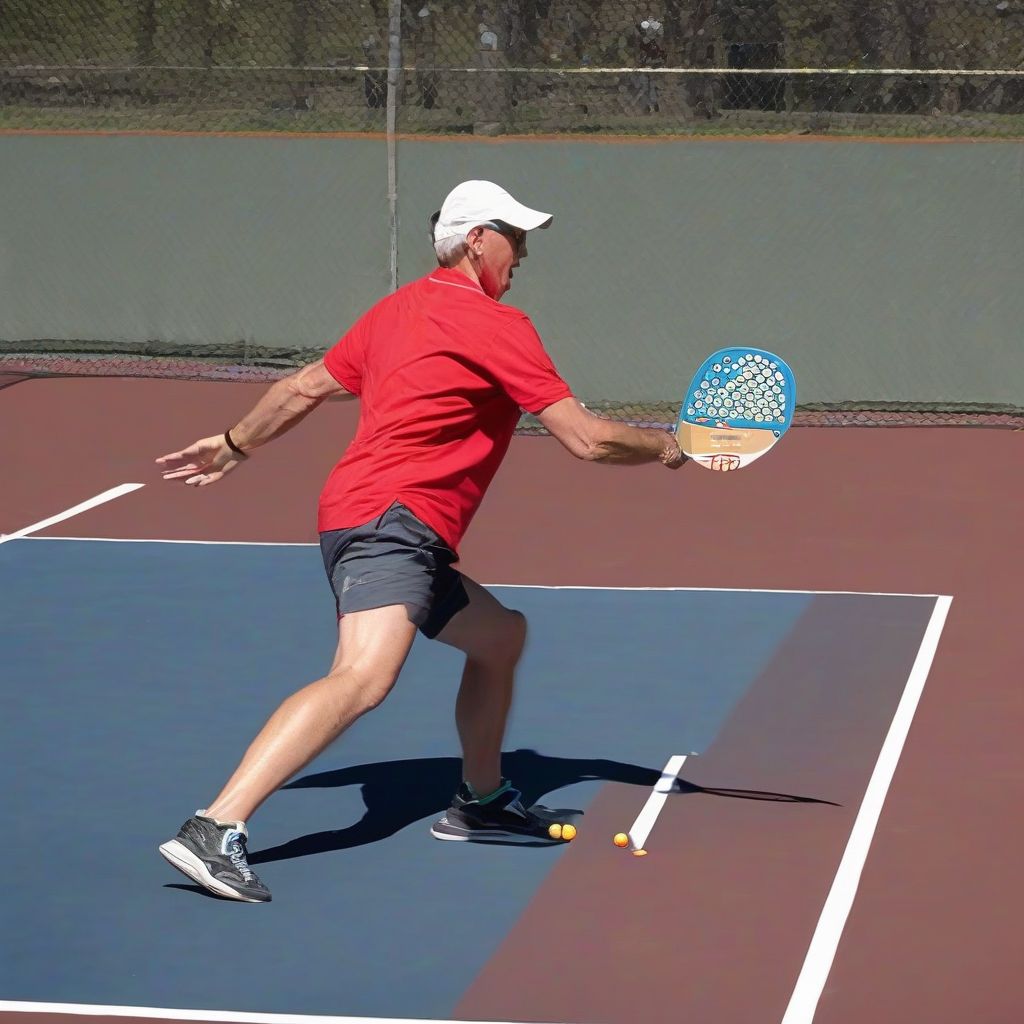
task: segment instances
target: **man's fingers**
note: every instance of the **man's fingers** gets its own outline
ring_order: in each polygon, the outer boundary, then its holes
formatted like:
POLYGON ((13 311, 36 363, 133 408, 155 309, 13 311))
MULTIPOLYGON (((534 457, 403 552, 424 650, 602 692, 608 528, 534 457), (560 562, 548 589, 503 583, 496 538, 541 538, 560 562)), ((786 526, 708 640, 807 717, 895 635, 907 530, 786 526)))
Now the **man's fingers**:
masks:
POLYGON ((224 469, 198 473, 189 477, 185 482, 188 485, 200 487, 209 485, 218 481, 228 472, 233 468, 236 463, 229 463, 224 469))
POLYGON ((154 461, 163 468, 160 474, 165 481, 180 481, 189 486, 206 486, 217 481, 226 473, 234 469, 238 464, 238 460, 227 458, 220 438, 211 438, 196 442, 192 445, 180 451, 164 455, 154 461))
POLYGON ((159 464, 185 459, 194 461, 208 459, 221 449, 222 443, 221 438, 204 438, 195 442, 184 449, 161 456, 154 461, 159 464))
POLYGON ((683 463, 683 457, 682 453, 674 439, 667 443, 661 454, 661 458, 662 464, 669 468, 676 469, 683 463))
POLYGON ((183 459, 191 458, 199 454, 199 447, 194 445, 183 450, 163 455, 154 461, 158 464, 162 464, 183 459))

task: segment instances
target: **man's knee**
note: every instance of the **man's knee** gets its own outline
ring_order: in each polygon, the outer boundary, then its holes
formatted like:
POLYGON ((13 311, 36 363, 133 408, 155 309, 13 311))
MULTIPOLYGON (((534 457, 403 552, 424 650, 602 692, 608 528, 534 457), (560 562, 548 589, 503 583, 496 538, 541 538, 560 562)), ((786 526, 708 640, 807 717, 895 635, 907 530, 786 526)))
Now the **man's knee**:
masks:
POLYGON ((364 714, 378 707, 392 691, 397 678, 393 674, 370 671, 362 666, 342 663, 333 668, 326 680, 338 689, 344 688, 350 701, 354 699, 358 715, 364 714))
POLYGON ((527 619, 524 614, 516 610, 509 609, 504 619, 500 637, 493 648, 495 656, 506 662, 518 663, 526 644, 528 629, 527 619))

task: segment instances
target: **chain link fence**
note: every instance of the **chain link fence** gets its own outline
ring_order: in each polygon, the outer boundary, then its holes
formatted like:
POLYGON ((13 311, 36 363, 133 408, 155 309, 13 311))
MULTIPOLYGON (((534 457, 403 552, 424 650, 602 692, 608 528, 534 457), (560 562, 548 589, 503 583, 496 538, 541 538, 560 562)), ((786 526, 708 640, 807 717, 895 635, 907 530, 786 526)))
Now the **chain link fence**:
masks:
POLYGON ((52 129, 363 132, 394 130, 415 134, 611 133, 616 134, 836 134, 1024 137, 1024 0, 545 0, 8 0, 0 5, 0 127, 52 129))
MULTIPOLYGON (((1024 0, 380 0, 0 0, 0 130, 356 133, 338 146, 387 149, 387 188, 367 159, 345 173, 363 182, 364 219, 387 218, 390 286, 398 284, 397 139, 462 136, 831 136, 1024 139, 1024 0), (369 176, 378 207, 365 201, 369 176)), ((751 181, 705 146, 701 149, 706 188, 689 206, 689 229, 742 281, 762 283, 738 313, 720 280, 705 305, 720 312, 706 324, 702 305, 686 320, 691 337, 718 337, 724 308, 735 333, 760 309, 768 336, 804 346, 826 404, 801 406, 798 422, 817 425, 956 424, 1021 427, 1023 412, 1004 382, 1021 379, 1015 343, 1019 292, 996 285, 1019 249, 1009 217, 1011 147, 999 147, 998 169, 957 159, 974 147, 948 147, 946 170, 902 221, 905 236, 937 222, 929 211, 946 195, 942 224, 975 227, 972 271, 958 281, 944 265, 921 259, 890 232, 882 242, 854 184, 880 172, 871 164, 837 161, 829 165, 845 205, 779 202, 772 245, 743 233, 751 181), (857 267, 850 280, 874 289, 863 305, 901 311, 874 321, 871 353, 896 344, 906 364, 898 381, 865 380, 848 289, 827 287, 857 267), (1011 358, 998 373, 973 372, 970 387, 959 378, 967 357, 951 340, 958 329, 1011 358), (824 282, 826 299, 797 306, 795 319, 776 315, 791 299, 784 261, 793 280, 824 282), (831 308, 849 331, 828 356, 814 354, 810 343, 831 308), (955 324, 939 323, 920 298, 938 281, 955 324), (897 284, 865 271, 859 253, 884 254, 897 284), (933 389, 909 378, 911 366, 939 361, 933 389), (903 286, 921 322, 908 344, 903 286), (966 180, 977 186, 970 209, 956 209, 966 180), (741 247, 715 246, 726 221, 741 247), (836 229, 843 240, 823 249, 820 239, 836 229), (998 289, 1001 302, 982 301, 998 289)), ((278 266, 269 255, 223 266, 216 232, 248 231, 245 210, 220 202, 206 232, 197 227, 211 211, 175 195, 186 215, 176 233, 136 209, 139 237, 151 230, 169 244, 168 266, 149 280, 138 236, 124 229, 104 239, 109 266, 119 266, 129 316, 112 318, 94 296, 108 294, 112 276, 91 261, 100 210, 108 209, 110 177, 85 174, 77 192, 82 218, 46 204, 23 139, 7 161, 12 209, 40 210, 17 272, 27 300, 6 311, 10 327, 0 339, 0 386, 37 375, 135 375, 214 379, 271 379, 316 354, 301 347, 252 288, 251 278, 268 294, 319 295, 290 257, 278 266), (55 246, 76 297, 50 303, 55 246), (199 310, 184 318, 171 313, 183 294, 199 300, 199 310), (211 281, 222 301, 206 303, 211 281), (197 280, 196 259, 211 277, 197 280)), ((671 383, 641 381, 624 360, 620 380, 591 382, 584 396, 597 412, 638 422, 671 423, 671 383)), ((581 373, 594 361, 576 336, 619 356, 616 339, 630 335, 632 294, 595 304, 588 328, 550 316, 564 335, 561 355, 581 373)), ((655 191, 677 171, 675 147, 610 147, 587 193, 601 203, 603 175, 644 182, 655 191)), ((647 347, 679 358, 677 279, 669 275, 645 321, 661 332, 647 347)), ((177 167, 186 180, 234 180, 205 149, 177 167)), ((289 180, 315 190, 325 181, 320 163, 306 152, 289 166, 289 180)), ((417 189, 430 174, 421 164, 402 189, 409 210, 428 208, 417 189)), ((713 254, 704 266, 685 261, 678 277, 716 285, 713 254)), ((156 153, 120 152, 144 181, 156 153)), ((788 173, 761 154, 758 173, 778 183, 788 173)), ((908 157, 896 165, 904 187, 920 167, 908 157)), ((256 190, 280 181, 280 170, 248 180, 256 190)), ((320 237, 318 253, 340 254, 320 237)))

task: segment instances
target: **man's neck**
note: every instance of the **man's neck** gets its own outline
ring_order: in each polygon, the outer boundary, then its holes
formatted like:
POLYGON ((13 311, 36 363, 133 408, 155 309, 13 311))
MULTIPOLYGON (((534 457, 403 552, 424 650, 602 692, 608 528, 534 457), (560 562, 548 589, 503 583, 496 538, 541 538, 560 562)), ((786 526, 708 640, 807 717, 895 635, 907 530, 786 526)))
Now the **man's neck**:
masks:
POLYGON ((479 276, 471 260, 467 256, 462 259, 456 264, 449 268, 464 275, 479 287, 482 287, 479 276))

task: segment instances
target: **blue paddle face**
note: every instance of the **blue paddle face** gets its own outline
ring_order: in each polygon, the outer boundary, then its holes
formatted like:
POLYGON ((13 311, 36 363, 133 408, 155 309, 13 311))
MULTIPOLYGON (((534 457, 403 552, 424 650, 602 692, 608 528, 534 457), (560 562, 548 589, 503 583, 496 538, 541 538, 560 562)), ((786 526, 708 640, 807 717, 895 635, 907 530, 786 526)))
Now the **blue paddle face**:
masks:
POLYGON ((679 424, 770 430, 777 440, 789 427, 794 413, 796 392, 794 376, 790 368, 779 356, 761 349, 732 347, 718 350, 707 358, 696 373, 680 409, 679 424))

